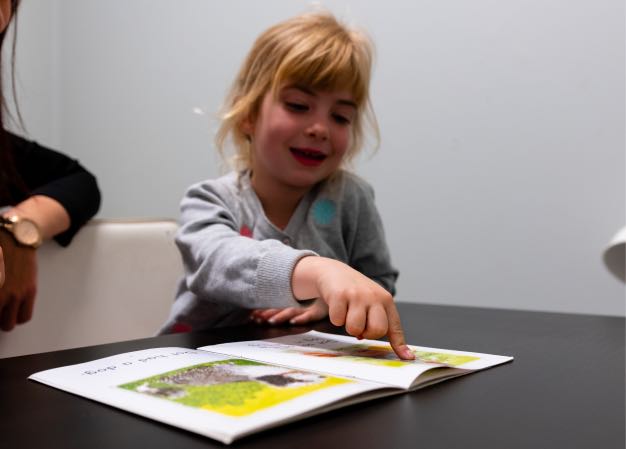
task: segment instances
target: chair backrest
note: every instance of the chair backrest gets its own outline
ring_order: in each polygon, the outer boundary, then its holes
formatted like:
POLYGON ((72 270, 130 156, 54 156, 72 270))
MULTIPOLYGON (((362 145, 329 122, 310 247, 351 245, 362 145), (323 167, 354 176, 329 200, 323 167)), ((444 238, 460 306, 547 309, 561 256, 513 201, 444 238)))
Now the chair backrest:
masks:
POLYGON ((53 242, 47 242, 38 251, 38 290, 33 319, 9 332, 0 332, 0 358, 153 336, 166 318, 173 302, 176 283, 182 274, 182 264, 173 239, 178 226, 174 220, 129 221, 93 220, 78 233, 69 247, 62 248, 53 242))

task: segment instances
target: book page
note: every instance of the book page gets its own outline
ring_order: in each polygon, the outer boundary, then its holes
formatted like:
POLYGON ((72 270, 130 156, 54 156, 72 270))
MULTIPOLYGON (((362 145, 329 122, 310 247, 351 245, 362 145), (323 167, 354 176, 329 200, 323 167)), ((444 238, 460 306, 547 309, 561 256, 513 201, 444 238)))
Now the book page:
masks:
MULTIPOLYGON (((511 357, 408 345, 417 358, 412 361, 404 361, 399 359, 392 350, 388 342, 373 340, 359 340, 353 337, 311 331, 306 333, 265 340, 229 343, 202 347, 198 349, 267 362, 345 377, 366 380, 400 388, 408 389, 419 384, 419 376, 429 370, 436 368, 450 368, 470 371, 482 369, 512 360, 511 357)), ((449 376, 444 370, 437 370, 437 376, 449 376)))
POLYGON ((228 444, 238 437, 329 408, 341 407, 341 400, 347 398, 369 400, 367 393, 381 388, 375 384, 255 362, 229 356, 184 348, 157 348, 126 353, 89 362, 39 372, 28 378, 51 386, 213 438, 228 444))

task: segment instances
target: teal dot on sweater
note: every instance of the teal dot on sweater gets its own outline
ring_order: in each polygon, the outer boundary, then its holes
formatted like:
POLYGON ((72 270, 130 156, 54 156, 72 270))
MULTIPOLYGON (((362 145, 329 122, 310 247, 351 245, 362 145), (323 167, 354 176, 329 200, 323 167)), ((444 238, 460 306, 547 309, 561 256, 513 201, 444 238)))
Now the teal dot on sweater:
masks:
POLYGON ((336 207, 335 203, 331 200, 327 199, 320 199, 315 202, 313 206, 313 217, 316 223, 320 225, 326 225, 330 224, 333 220, 335 216, 336 212, 336 207))

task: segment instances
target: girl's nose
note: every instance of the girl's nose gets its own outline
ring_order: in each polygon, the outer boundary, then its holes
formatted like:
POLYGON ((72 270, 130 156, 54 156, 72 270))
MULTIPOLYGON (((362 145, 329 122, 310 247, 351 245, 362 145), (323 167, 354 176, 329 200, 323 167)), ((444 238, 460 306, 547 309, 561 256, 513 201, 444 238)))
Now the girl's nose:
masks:
POLYGON ((308 126, 305 132, 306 132, 307 136, 322 140, 327 140, 329 136, 328 126, 321 120, 316 120, 308 126))

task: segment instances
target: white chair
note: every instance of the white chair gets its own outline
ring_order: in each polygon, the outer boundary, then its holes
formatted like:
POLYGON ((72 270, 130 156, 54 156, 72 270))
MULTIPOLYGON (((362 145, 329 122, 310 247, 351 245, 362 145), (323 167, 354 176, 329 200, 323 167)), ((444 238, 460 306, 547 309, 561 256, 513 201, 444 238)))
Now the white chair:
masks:
POLYGON ((11 332, 0 332, 0 358, 153 336, 166 318, 174 298, 175 285, 182 274, 182 264, 173 240, 178 225, 172 220, 131 221, 93 220, 78 233, 69 247, 62 248, 54 242, 47 242, 38 251, 38 290, 33 319, 28 323, 16 326, 11 332))

